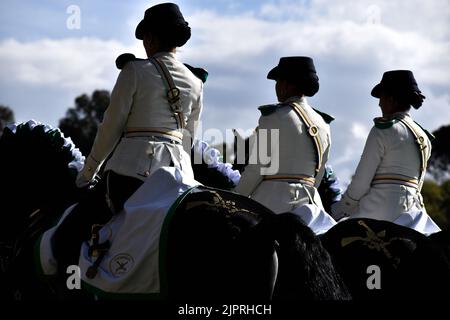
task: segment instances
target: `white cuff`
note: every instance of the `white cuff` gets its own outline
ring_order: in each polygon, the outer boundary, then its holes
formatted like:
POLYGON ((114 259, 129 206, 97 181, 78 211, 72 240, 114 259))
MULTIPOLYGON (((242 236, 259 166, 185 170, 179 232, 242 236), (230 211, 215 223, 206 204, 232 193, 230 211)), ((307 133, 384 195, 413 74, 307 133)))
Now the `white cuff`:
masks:
POLYGON ((78 173, 77 177, 76 182, 77 187, 81 188, 87 186, 93 179, 98 172, 100 168, 100 163, 95 160, 90 156, 86 159, 86 160, 85 164, 82 170, 78 173))
POLYGON ((353 214, 357 211, 359 203, 360 202, 349 197, 347 193, 345 193, 342 197, 340 201, 335 203, 331 206, 331 209, 332 215, 335 220, 339 220, 345 216, 349 216, 353 214))
POLYGON ((352 211, 356 211, 357 208, 359 204, 359 200, 355 200, 350 197, 347 192, 341 197, 343 198, 339 201, 343 202, 344 205, 352 211))

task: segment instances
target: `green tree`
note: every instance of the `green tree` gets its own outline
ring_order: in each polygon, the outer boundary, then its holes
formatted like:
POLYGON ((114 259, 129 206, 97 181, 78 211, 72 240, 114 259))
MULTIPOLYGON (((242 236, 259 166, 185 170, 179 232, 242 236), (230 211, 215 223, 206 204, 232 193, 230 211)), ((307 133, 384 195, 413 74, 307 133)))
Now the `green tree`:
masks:
POLYGON ((449 145, 450 137, 450 125, 446 125, 441 127, 433 132, 435 139, 432 144, 432 152, 431 157, 429 161, 429 171, 433 176, 436 180, 442 182, 442 179, 447 179, 450 171, 450 149, 449 145))
POLYGON ((422 190, 422 194, 427 212, 430 216, 438 225, 441 229, 446 230, 450 230, 450 180, 446 181, 441 185, 433 181, 428 180, 424 182, 422 190))
POLYGON ((102 121, 104 113, 110 102, 110 93, 106 90, 96 90, 90 97, 84 93, 75 99, 75 107, 69 108, 64 118, 60 119, 59 126, 60 130, 67 136, 71 138, 76 146, 80 149, 82 153, 86 156, 90 153, 97 131, 98 126, 102 121))
POLYGON ((441 211, 446 223, 445 229, 450 231, 450 180, 446 180, 448 181, 443 182, 441 186, 441 190, 443 197, 441 205, 441 211))
POLYGON ((8 107, 9 106, 0 105, 0 135, 4 128, 7 124, 15 122, 15 119, 13 110, 8 107))

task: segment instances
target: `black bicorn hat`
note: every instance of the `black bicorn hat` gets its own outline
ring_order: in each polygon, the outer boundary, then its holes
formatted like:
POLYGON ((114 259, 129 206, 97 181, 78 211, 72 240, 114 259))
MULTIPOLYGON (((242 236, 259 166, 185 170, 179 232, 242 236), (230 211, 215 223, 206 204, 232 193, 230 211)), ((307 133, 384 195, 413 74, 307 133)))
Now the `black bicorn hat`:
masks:
POLYGON ((312 58, 303 56, 295 56, 291 57, 284 57, 280 58, 279 64, 269 71, 267 78, 273 80, 281 79, 290 80, 294 80, 300 75, 304 76, 307 75, 316 75, 316 71, 313 60, 312 58))
POLYGON ((145 32, 152 27, 158 26, 164 28, 166 28, 178 25, 188 26, 188 22, 184 18, 177 4, 171 3, 163 3, 151 7, 145 11, 144 17, 137 26, 135 32, 136 39, 143 40, 145 32))
POLYGON ((380 82, 372 89, 371 94, 373 97, 380 98, 383 91, 387 91, 391 93, 406 94, 414 92, 418 94, 423 98, 426 98, 421 93, 413 74, 410 70, 392 70, 384 73, 380 82))

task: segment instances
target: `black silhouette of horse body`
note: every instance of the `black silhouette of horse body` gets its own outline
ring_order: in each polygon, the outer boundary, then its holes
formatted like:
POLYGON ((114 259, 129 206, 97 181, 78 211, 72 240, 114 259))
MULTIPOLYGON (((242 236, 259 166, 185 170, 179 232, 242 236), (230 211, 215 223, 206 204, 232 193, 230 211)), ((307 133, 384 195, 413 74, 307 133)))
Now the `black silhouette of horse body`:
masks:
POLYGON ((330 254, 338 271, 342 276, 354 299, 387 299, 450 298, 450 265, 449 261, 450 245, 450 237, 448 231, 442 231, 428 237, 412 229, 389 222, 366 218, 361 219, 350 219, 340 222, 321 237, 321 241, 330 254))
MULTIPOLYGON (((317 237, 295 216, 289 213, 277 215, 250 199, 228 191, 199 186, 179 203, 169 225, 166 260, 167 292, 169 298, 186 298, 211 299, 220 298, 237 299, 350 299, 348 291, 333 267, 330 257, 317 237)), ((0 140, 0 174, 2 181, 0 192, 2 199, 1 215, 3 222, 0 227, 1 297, 7 299, 64 298, 85 298, 85 295, 66 291, 66 274, 60 273, 51 287, 37 280, 34 272, 33 247, 40 235, 58 220, 65 208, 82 199, 84 191, 75 188, 76 165, 68 169, 68 163, 73 165, 80 156, 72 144, 60 132, 39 124, 30 122, 5 131, 0 140), (17 202, 13 200, 18 193, 23 201, 17 202)), ((96 222, 94 213, 89 219, 88 229, 96 222)))

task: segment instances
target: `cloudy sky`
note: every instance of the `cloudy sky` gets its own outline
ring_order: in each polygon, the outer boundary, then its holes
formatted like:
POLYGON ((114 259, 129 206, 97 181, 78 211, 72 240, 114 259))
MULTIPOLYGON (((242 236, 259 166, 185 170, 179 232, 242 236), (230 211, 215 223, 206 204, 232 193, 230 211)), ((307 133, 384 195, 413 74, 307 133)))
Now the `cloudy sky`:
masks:
MULTIPOLYGON (((181 61, 206 68, 210 74, 204 93, 203 133, 209 137, 207 129, 213 128, 221 131, 224 136, 227 129, 235 128, 248 129, 255 127, 259 116, 256 108, 260 105, 276 102, 274 82, 266 79, 267 72, 276 64, 281 56, 305 55, 313 57, 320 80, 320 92, 309 100, 313 106, 336 117, 331 127, 333 144, 330 162, 343 181, 348 181, 355 169, 374 118, 379 115, 378 101, 370 96, 370 90, 380 79, 384 71, 396 69, 409 69, 413 71, 421 89, 427 98, 422 108, 412 113, 415 119, 431 131, 450 122, 450 0, 374 0, 370 1, 332 0, 269 0, 265 1, 243 0, 179 0, 178 4, 192 28, 192 39, 177 53, 181 61)), ((55 126, 78 95, 100 89, 111 90, 119 73, 114 65, 115 57, 124 52, 130 52, 139 57, 145 57, 141 42, 134 38, 135 25, 142 19, 145 9, 159 2, 155 1, 57 0, 0 0, 0 103, 13 108, 17 121, 24 121, 32 118, 55 126)))

